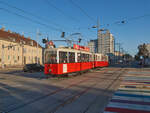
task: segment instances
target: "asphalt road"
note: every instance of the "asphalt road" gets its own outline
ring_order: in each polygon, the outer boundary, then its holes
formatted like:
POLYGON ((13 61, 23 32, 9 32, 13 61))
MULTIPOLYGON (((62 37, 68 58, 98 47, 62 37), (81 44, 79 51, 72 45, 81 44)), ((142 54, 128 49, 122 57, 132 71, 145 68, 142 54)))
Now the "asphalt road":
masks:
POLYGON ((42 72, 38 73, 26 73, 19 71, 8 72, 4 72, 0 73, 0 112, 9 113, 102 113, 111 98, 113 94, 117 89, 118 88, 123 76, 127 71, 127 69, 123 68, 103 68, 99 70, 95 70, 78 76, 65 78, 50 77, 48 80, 42 72))

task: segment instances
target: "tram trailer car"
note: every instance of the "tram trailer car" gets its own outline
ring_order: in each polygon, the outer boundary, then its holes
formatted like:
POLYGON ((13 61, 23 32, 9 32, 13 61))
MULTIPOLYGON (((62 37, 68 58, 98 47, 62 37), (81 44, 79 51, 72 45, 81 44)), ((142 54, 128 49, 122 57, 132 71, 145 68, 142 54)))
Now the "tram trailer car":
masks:
POLYGON ((107 67, 109 65, 108 62, 108 56, 106 55, 101 54, 97 53, 95 53, 94 56, 94 68, 99 67, 107 67))
POLYGON ((85 51, 79 50, 68 48, 49 48, 51 49, 46 49, 44 53, 45 56, 44 60, 46 61, 44 62, 45 64, 44 72, 45 74, 60 75, 69 73, 78 72, 90 69, 97 67, 103 67, 108 66, 108 57, 104 55, 100 54, 95 54, 85 51))

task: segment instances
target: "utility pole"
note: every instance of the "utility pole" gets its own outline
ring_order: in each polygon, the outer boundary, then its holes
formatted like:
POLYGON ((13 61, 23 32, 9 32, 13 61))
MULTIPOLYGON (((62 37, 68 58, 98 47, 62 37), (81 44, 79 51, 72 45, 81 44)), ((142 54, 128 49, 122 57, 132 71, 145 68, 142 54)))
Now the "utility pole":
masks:
POLYGON ((38 46, 39 46, 38 43, 39 35, 41 35, 39 31, 39 29, 37 29, 36 36, 37 48, 37 56, 36 63, 38 64, 39 55, 38 46))
POLYGON ((114 39, 114 64, 116 64, 116 51, 115 48, 116 50, 115 44, 116 46, 115 41, 115 37, 114 39))
POLYGON ((22 67, 24 64, 24 42, 22 40, 20 45, 22 46, 22 67))
POLYGON ((120 60, 120 45, 121 43, 116 43, 116 41, 114 40, 115 62, 117 62, 118 60, 120 60), (119 49, 117 54, 117 49, 116 49, 116 45, 118 48, 119 49), (118 45, 118 46, 117 45, 118 45))
POLYGON ((119 49, 119 61, 120 59, 120 55, 121 57, 120 50, 120 43, 118 43, 119 49))
POLYGON ((3 44, 2 46, 2 54, 1 52, 2 56, 2 68, 4 68, 4 63, 5 61, 4 56, 5 56, 4 52, 4 48, 5 48, 3 44))
MULTIPOLYGON (((99 16, 97 19, 97 43, 99 43, 98 39, 99 37, 99 33, 100 25, 99 16)), ((99 47, 97 47, 97 54, 99 51, 99 47)), ((101 44, 100 45, 102 49, 102 44, 101 46, 102 42, 102 41, 101 39, 101 44)), ((96 45, 99 46, 99 44, 96 45)))

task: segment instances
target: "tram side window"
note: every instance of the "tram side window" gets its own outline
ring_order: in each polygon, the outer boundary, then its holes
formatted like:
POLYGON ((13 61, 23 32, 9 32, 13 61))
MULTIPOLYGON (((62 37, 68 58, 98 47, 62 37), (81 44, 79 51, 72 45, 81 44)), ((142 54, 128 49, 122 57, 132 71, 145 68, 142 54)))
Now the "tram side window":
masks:
POLYGON ((97 55, 93 56, 95 57, 95 61, 97 61, 97 55))
POLYGON ((81 56, 81 62, 85 62, 85 54, 82 53, 81 56))
POLYGON ((91 55, 87 54, 87 62, 91 61, 90 60, 90 56, 91 55))
POLYGON ((81 56, 81 61, 84 62, 89 62, 89 55, 87 54, 82 53, 81 56))
POLYGON ((56 58, 57 56, 56 51, 47 51, 45 54, 45 63, 52 64, 57 63, 57 59, 56 58))
POLYGON ((85 62, 89 62, 89 55, 87 54, 85 54, 84 60, 85 58, 85 62))
POLYGON ((105 61, 105 56, 102 56, 102 61, 105 61))
POLYGON ((59 63, 67 63, 67 52, 64 52, 60 51, 59 54, 59 63))
POLYGON ((74 63, 75 61, 75 53, 71 52, 69 52, 69 63, 74 63))
POLYGON ((98 56, 98 61, 100 61, 100 56, 98 56))
POLYGON ((80 55, 82 54, 78 53, 77 54, 77 62, 81 62, 81 56, 80 55))
POLYGON ((89 61, 92 61, 92 55, 89 55, 89 61))

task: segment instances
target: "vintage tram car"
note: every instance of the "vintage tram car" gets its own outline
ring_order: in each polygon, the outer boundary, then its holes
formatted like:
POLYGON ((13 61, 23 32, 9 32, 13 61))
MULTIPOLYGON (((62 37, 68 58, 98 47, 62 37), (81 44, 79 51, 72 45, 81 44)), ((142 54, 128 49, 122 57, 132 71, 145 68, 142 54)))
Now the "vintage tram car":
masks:
POLYGON ((59 47, 61 48, 52 48, 46 49, 44 53, 45 59, 44 57, 45 63, 45 67, 44 72, 45 74, 60 75, 69 73, 78 72, 94 68, 99 67, 105 67, 109 65, 108 62, 108 56, 106 55, 96 53, 92 53, 88 51, 82 50, 72 49, 74 48, 59 47))

